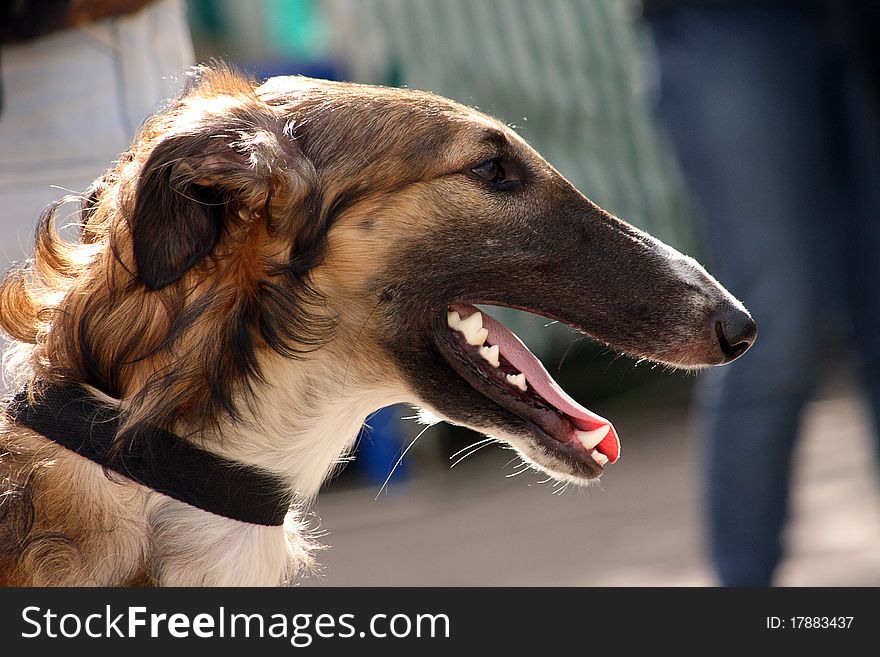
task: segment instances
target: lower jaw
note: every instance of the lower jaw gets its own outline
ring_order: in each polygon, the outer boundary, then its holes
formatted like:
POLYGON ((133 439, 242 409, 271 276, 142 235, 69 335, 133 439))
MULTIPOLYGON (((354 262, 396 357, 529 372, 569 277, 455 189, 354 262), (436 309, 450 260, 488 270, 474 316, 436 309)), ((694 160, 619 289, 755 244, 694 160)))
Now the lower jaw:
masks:
POLYGON ((604 473, 604 468, 595 461, 580 448, 571 443, 560 442, 533 424, 533 430, 529 438, 536 444, 537 454, 514 445, 521 454, 535 465, 559 479, 563 479, 577 483, 585 483, 599 478, 604 473))

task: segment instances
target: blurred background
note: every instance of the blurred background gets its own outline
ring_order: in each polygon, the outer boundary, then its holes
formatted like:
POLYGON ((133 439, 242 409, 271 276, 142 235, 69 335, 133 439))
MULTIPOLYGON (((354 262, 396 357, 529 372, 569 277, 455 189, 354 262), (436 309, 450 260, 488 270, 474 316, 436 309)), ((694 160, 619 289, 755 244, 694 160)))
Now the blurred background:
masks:
POLYGON ((760 329, 757 345, 738 362, 717 371, 686 375, 622 358, 558 325, 512 310, 503 316, 571 395, 614 422, 623 443, 622 459, 589 489, 560 488, 498 445, 478 445, 483 436, 442 424, 422 430, 411 407, 383 409, 368 420, 350 464, 328 483, 311 512, 328 549, 319 555, 325 571, 303 585, 542 585, 555 586, 880 585, 880 505, 876 419, 880 400, 880 128, 878 108, 878 3, 869 1, 523 0, 0 0, 0 62, 3 110, 0 116, 0 267, 25 256, 38 212, 51 199, 82 190, 121 152, 142 119, 180 86, 185 65, 219 57, 260 78, 291 74, 425 89, 477 107, 506 121, 593 201, 699 260, 752 311, 760 329))

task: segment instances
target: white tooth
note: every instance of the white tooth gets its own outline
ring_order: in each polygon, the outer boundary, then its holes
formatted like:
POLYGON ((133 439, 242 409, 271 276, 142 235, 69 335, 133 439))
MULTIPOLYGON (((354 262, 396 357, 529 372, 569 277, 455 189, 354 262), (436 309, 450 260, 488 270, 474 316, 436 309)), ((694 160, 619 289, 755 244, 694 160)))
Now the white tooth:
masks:
POLYGON ((460 314, 456 311, 448 311, 447 316, 447 323, 450 328, 454 329, 458 329, 461 323, 461 319, 460 314))
POLYGON ((584 431, 576 430, 575 434, 580 443, 587 449, 589 450, 594 448, 606 437, 610 430, 610 426, 605 425, 589 431, 584 431))
POLYGON ((600 452, 594 450, 591 454, 592 458, 600 465, 604 466, 608 461, 608 457, 600 452))
POLYGON ((474 346, 479 346, 483 345, 488 336, 488 330, 482 327, 482 317, 480 312, 476 312, 461 321, 456 329, 462 332, 467 343, 474 346))
POLYGON ((498 345, 493 345, 491 346, 486 346, 480 347, 479 351, 480 355, 494 367, 499 367, 500 363, 499 356, 499 349, 498 345))
POLYGON ((518 388, 522 391, 525 392, 527 389, 526 379, 524 373, 520 373, 516 375, 507 374, 506 377, 507 381, 512 385, 518 388))

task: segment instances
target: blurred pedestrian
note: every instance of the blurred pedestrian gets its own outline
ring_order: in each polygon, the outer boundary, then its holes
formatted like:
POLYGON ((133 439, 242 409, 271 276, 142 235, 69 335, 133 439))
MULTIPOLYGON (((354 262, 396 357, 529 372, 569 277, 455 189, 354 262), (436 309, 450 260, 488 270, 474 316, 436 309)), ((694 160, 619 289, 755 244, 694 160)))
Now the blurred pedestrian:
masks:
MULTIPOLYGON (((711 555, 722 585, 769 586, 783 552, 781 536, 787 514, 792 455, 802 409, 820 381, 829 344, 834 340, 853 348, 875 419, 880 406, 880 134, 876 71, 877 3, 815 0, 781 2, 644 0, 645 14, 653 32, 660 73, 659 113, 674 141, 709 246, 710 269, 749 307, 759 327, 760 336, 750 354, 732 366, 703 374, 700 401, 701 424, 708 441, 705 470, 711 555)), ((834 435, 827 437, 826 458, 835 459, 834 435)))

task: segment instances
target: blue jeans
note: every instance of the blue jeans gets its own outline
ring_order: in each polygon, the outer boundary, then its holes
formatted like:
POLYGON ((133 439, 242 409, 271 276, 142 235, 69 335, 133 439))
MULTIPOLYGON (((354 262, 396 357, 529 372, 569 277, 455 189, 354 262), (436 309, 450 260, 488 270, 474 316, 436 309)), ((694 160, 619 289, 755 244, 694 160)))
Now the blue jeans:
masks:
MULTIPOLYGON (((659 114, 672 137, 702 225, 711 272, 747 305, 757 322, 759 335, 754 348, 738 362, 703 374, 698 402, 700 429, 707 439, 705 472, 711 556, 722 584, 733 586, 768 586, 782 554, 781 533, 786 517, 792 453, 802 409, 819 379, 831 338, 858 351, 858 362, 875 418, 880 410, 880 134, 874 86, 852 45, 837 38, 823 13, 798 8, 690 7, 665 11, 650 18, 660 70, 659 114)), ((827 446, 833 456, 832 435, 827 446)))

